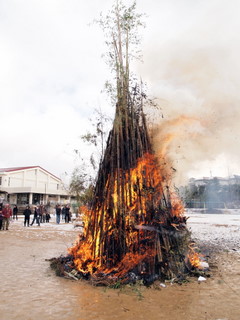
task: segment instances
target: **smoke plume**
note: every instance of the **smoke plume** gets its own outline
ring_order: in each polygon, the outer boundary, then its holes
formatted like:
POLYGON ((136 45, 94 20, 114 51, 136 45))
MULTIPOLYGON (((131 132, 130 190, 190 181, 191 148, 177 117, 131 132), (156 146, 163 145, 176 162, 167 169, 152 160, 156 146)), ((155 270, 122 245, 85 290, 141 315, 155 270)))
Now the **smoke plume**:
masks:
POLYGON ((177 171, 175 176, 177 184, 185 183, 190 176, 200 177, 204 175, 225 176, 229 174, 240 174, 240 130, 239 126, 240 120, 240 95, 239 90, 240 84, 239 69, 240 65, 239 58, 240 48, 236 32, 238 23, 235 14, 230 20, 230 12, 234 13, 234 8, 230 6, 224 14, 223 10, 214 12, 214 7, 205 7, 205 20, 201 20, 201 13, 192 24, 181 33, 181 37, 177 34, 176 38, 166 41, 155 41, 154 45, 149 42, 145 43, 144 62, 139 68, 143 77, 147 82, 152 95, 157 98, 157 102, 162 110, 162 117, 155 118, 155 124, 158 128, 154 135, 154 145, 157 152, 171 158, 172 164, 177 171))

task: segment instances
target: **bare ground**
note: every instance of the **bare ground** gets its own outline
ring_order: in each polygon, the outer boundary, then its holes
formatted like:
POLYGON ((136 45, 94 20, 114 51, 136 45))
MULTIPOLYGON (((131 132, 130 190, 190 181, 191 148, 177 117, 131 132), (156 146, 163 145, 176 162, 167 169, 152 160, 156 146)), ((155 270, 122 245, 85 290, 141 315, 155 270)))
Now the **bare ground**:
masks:
POLYGON ((47 259, 61 255, 65 255, 67 248, 73 244, 79 232, 72 224, 62 224, 57 227, 54 223, 26 228, 23 227, 22 219, 12 223, 9 231, 0 231, 0 257, 1 281, 0 320, 47 320, 58 319, 79 320, 146 319, 153 320, 157 319, 174 320, 240 320, 240 243, 239 239, 240 229, 240 215, 205 215, 193 213, 189 213, 189 227, 192 231, 194 237, 204 252, 211 268, 211 277, 200 283, 196 278, 190 279, 190 282, 180 285, 167 283, 165 288, 158 285, 151 288, 141 287, 127 287, 120 290, 90 286, 87 282, 69 280, 57 277, 50 268, 47 259))

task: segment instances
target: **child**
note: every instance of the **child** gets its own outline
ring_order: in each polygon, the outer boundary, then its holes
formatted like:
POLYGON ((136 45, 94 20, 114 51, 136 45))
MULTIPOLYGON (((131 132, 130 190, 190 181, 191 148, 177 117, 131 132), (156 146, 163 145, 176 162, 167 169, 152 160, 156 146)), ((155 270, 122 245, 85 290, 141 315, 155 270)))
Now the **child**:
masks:
POLYGON ((49 221, 51 218, 50 214, 47 212, 46 215, 46 223, 49 223, 49 221))

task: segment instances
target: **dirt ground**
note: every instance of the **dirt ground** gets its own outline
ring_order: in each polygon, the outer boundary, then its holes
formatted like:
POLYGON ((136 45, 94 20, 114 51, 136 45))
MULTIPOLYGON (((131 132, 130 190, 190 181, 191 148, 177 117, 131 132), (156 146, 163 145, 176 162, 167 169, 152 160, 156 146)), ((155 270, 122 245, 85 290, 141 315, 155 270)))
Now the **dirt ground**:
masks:
POLYGON ((158 286, 154 288, 138 287, 127 287, 123 289, 112 289, 100 287, 93 287, 85 282, 64 279, 56 276, 49 266, 47 259, 66 254, 67 248, 71 246, 75 240, 79 231, 70 224, 61 223, 58 227, 54 222, 47 224, 23 228, 22 217, 16 222, 11 223, 9 231, 0 231, 0 258, 1 280, 0 320, 7 320, 61 320, 110 320, 114 319, 183 320, 240 320, 240 253, 238 239, 240 231, 240 215, 236 216, 226 215, 224 223, 217 217, 201 215, 192 214, 189 220, 189 225, 195 238, 199 237, 199 244, 203 247, 211 268, 211 277, 203 282, 198 282, 198 278, 193 278, 188 283, 180 285, 167 283, 165 288, 158 286), (212 228, 216 228, 221 231, 217 233, 212 228))

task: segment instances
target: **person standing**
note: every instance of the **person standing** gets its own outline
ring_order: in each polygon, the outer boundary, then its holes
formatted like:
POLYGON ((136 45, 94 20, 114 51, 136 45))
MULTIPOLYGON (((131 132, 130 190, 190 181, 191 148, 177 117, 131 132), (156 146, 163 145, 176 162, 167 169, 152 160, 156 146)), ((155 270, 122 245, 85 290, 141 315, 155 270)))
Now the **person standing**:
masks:
POLYGON ((18 209, 17 205, 14 205, 13 212, 13 219, 19 220, 18 219, 18 209))
POLYGON ((45 223, 46 221, 46 209, 44 205, 42 207, 42 222, 45 223))
POLYGON ((3 218, 3 222, 2 229, 8 230, 9 228, 10 219, 12 215, 12 210, 8 203, 6 203, 2 211, 3 218))
POLYGON ((68 204, 65 208, 65 223, 69 223, 70 221, 70 207, 68 204))
POLYGON ((65 204, 62 208, 62 220, 66 219, 65 218, 65 213, 66 209, 65 211, 66 207, 65 204))
POLYGON ((31 226, 34 224, 35 220, 38 225, 39 227, 40 225, 40 211, 38 206, 36 206, 34 210, 34 217, 32 222, 31 225, 31 226))
POLYGON ((2 230, 3 214, 2 216, 2 206, 3 206, 1 202, 0 204, 0 230, 2 230))
POLYGON ((43 223, 43 207, 41 204, 39 207, 38 205, 39 215, 40 223, 43 223))
POLYGON ((24 227, 27 225, 29 228, 30 216, 32 214, 31 210, 29 206, 27 206, 23 213, 24 217, 24 227))
POLYGON ((59 224, 61 219, 61 207, 62 206, 58 205, 56 207, 56 223, 59 224))
POLYGON ((51 218, 51 217, 48 211, 46 211, 46 223, 49 223, 49 221, 51 218))

